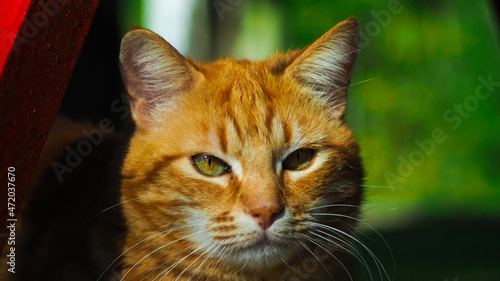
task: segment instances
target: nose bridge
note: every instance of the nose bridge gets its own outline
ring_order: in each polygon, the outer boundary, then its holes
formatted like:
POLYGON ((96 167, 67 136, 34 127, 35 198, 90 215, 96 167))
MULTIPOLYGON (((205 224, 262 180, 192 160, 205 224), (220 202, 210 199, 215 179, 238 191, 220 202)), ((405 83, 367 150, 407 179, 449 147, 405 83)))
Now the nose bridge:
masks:
POLYGON ((274 168, 270 154, 267 152, 270 150, 262 145, 258 147, 255 145, 252 155, 247 155, 245 163, 243 163, 244 177, 242 188, 242 195, 247 194, 258 198, 278 200, 279 186, 277 175, 274 168))
POLYGON ((254 219, 261 228, 265 230, 271 226, 275 221, 281 217, 284 211, 284 202, 277 176, 273 170, 268 167, 263 167, 260 169, 253 169, 246 171, 247 175, 242 183, 240 191, 240 202, 245 213, 254 219))
POLYGON ((265 198, 276 200, 278 199, 279 190, 278 183, 276 177, 273 173, 266 171, 262 171, 269 169, 266 167, 259 171, 259 170, 250 171, 251 174, 246 177, 246 180, 243 182, 242 193, 258 198, 267 199, 265 198))

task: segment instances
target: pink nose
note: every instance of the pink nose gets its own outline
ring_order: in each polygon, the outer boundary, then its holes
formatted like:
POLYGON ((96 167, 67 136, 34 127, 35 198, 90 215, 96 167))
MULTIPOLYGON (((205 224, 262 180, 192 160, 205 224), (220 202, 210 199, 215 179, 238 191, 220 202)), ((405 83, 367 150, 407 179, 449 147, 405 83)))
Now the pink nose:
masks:
POLYGON ((267 230, 273 223, 284 215, 284 208, 277 202, 266 202, 269 204, 257 204, 254 206, 247 206, 246 213, 252 217, 258 224, 263 230, 267 230))

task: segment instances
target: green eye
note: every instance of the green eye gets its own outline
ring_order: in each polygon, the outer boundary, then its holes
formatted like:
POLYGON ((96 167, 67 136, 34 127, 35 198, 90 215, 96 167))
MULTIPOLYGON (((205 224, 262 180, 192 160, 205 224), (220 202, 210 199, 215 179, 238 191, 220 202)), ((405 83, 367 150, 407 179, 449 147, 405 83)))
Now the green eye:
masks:
POLYGON ((286 170, 300 170, 304 169, 309 166, 311 162, 314 155, 314 150, 312 149, 299 149, 290 154, 283 162, 283 168, 286 170))
POLYGON ((192 157, 193 161, 200 172, 206 175, 211 176, 218 176, 232 172, 230 166, 221 160, 213 156, 203 154, 199 154, 192 157))

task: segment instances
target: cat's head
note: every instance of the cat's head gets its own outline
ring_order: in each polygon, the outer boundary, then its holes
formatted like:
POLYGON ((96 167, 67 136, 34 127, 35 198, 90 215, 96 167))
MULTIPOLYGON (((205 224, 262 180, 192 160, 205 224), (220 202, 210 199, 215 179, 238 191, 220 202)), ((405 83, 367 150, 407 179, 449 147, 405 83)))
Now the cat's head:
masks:
POLYGON ((348 19, 333 28, 312 44, 303 49, 286 53, 277 53, 262 61, 225 59, 206 64, 184 57, 158 35, 143 29, 131 30, 122 40, 120 64, 137 130, 131 141, 123 169, 122 200, 129 230, 127 236, 130 264, 136 264, 134 270, 157 269, 158 273, 168 269, 178 274, 186 267, 190 268, 185 274, 191 274, 198 268, 199 272, 216 263, 218 268, 267 273, 293 261, 318 245, 339 244, 329 251, 346 249, 351 228, 358 214, 362 195, 362 169, 357 144, 344 119, 350 75, 357 55, 359 31, 356 20, 348 19))

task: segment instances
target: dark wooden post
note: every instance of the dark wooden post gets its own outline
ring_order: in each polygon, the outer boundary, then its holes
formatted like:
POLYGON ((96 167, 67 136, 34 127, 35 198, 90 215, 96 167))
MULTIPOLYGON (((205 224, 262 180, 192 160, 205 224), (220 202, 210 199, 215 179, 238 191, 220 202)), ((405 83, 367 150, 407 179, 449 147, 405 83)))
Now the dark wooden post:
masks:
POLYGON ((11 233, 7 225, 16 224, 15 215, 19 209, 27 185, 46 138, 56 112, 59 106, 69 81, 99 1, 95 0, 19 0, 15 1, 2 1, 0 7, 0 149, 2 153, 0 177, 0 251, 11 233))

